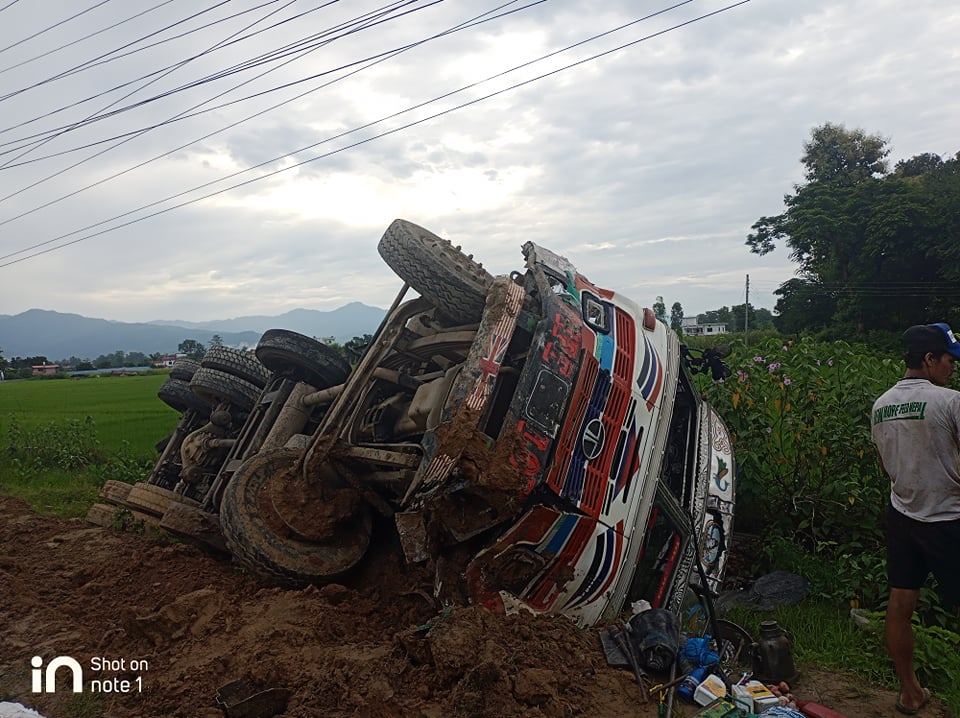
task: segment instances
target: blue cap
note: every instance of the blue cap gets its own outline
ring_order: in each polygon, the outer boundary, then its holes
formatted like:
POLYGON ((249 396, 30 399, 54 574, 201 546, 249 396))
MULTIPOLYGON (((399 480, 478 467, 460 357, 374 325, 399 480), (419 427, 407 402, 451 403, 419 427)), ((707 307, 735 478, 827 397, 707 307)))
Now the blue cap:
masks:
POLYGON ((957 340, 949 325, 945 323, 936 323, 929 325, 940 330, 944 336, 946 342, 946 346, 945 350, 954 357, 960 359, 960 344, 957 340))

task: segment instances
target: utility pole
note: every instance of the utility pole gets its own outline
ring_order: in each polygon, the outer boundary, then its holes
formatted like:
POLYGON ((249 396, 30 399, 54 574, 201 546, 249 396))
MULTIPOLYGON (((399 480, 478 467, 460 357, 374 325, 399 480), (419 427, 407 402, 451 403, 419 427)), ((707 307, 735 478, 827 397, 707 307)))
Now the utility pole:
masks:
POLYGON ((744 339, 745 347, 748 343, 748 335, 749 329, 748 325, 749 319, 749 276, 747 273, 746 278, 745 294, 746 298, 744 312, 745 315, 744 320, 744 325, 745 329, 744 334, 744 339))

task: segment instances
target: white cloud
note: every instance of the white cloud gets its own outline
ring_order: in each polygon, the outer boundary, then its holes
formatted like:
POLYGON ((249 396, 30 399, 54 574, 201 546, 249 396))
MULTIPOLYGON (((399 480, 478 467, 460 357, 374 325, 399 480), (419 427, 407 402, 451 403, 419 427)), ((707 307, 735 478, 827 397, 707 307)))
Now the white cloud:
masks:
MULTIPOLYGON (((300 306, 327 310, 354 300, 386 307, 400 284, 375 253, 381 231, 399 215, 448 236, 497 273, 520 268, 520 244, 531 239, 568 256, 593 282, 630 294, 640 303, 681 301, 687 314, 742 302, 749 273, 752 303, 773 308, 775 287, 793 275, 785 250, 757 258, 743 243, 757 218, 782 212, 782 198, 802 176, 798 158, 811 128, 829 120, 889 137, 893 162, 923 152, 956 153, 955 119, 960 113, 960 77, 955 73, 960 14, 936 0, 904 4, 890 0, 753 2, 669 32, 669 27, 726 6, 718 0, 701 0, 482 84, 484 79, 666 7, 646 0, 552 0, 495 21, 437 39, 355 73, 356 66, 158 128, 70 169, 109 143, 0 172, 0 256, 65 235, 42 249, 114 226, 100 222, 201 185, 216 183, 117 220, 125 222, 288 166, 290 170, 0 270, 0 312, 11 314, 37 307, 130 321, 172 317, 196 319, 278 313, 300 306), (460 109, 460 105, 663 30, 655 37, 460 109), (473 83, 479 85, 389 119, 379 120, 473 83), (242 119, 313 88, 318 90, 246 122, 242 119), (264 167, 217 183, 220 178, 261 162, 264 167), (184 144, 172 156, 127 170, 184 144)), ((381 6, 370 0, 335 4, 269 33, 201 55, 262 15, 261 10, 1 100, 0 153, 17 147, 16 138, 78 121, 122 98, 126 105, 236 65, 381 6), (195 55, 201 56, 163 76, 139 77, 195 55), (100 92, 103 96, 75 107, 70 105, 100 92)), ((343 37, 255 80, 269 65, 209 82, 74 131, 32 149, 20 162, 73 148, 288 83, 422 40, 493 8, 497 3, 469 0, 428 6, 407 16, 343 37)), ((0 98, 121 46, 188 13, 170 6, 46 57, 13 66, 147 8, 147 0, 103 7, 0 53, 0 98)), ((0 14, 0 47, 7 47, 76 12, 73 3, 48 1, 42 14, 19 2, 0 14)), ((207 22, 257 5, 245 0, 204 18, 207 22)))

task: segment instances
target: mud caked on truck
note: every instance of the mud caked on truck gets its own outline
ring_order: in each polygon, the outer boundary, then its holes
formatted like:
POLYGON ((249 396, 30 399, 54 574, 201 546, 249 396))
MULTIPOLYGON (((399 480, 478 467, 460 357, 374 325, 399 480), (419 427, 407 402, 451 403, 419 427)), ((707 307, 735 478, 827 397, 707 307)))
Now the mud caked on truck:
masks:
POLYGON ((710 590, 717 590, 729 552, 734 508, 735 466, 727 427, 693 387, 691 373, 710 370, 717 379, 725 370, 716 351, 688 351, 652 311, 589 281, 566 259, 530 242, 523 245, 524 270, 496 278, 448 242, 409 221, 395 220, 382 236, 378 252, 405 283, 372 340, 353 368, 337 351, 303 335, 280 329, 264 333, 254 354, 213 346, 200 363, 179 363, 160 392, 161 398, 184 413, 148 480, 132 487, 105 486, 105 498, 154 517, 161 527, 226 552, 257 576, 273 584, 296 586, 340 580, 365 559, 381 525, 390 526, 407 562, 433 564, 435 597, 481 604, 496 610, 567 614, 582 626, 613 619, 627 604, 640 599, 677 612, 690 582, 702 582, 694 563, 700 560, 710 590))

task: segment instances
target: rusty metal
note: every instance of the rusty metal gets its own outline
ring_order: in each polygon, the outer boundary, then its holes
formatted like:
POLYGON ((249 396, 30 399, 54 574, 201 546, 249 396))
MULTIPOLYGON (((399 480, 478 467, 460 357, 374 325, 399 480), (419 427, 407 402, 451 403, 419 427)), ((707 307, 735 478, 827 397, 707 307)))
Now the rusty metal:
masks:
POLYGON ((303 428, 307 425, 312 408, 306 406, 304 402, 305 398, 315 392, 314 387, 299 381, 293 386, 274 420, 269 432, 264 438, 258 451, 263 451, 284 446, 291 436, 302 432, 303 428))
POLYGON ((428 311, 432 306, 426 299, 418 298, 401 305, 399 303, 406 289, 405 284, 390 313, 378 331, 377 337, 372 341, 360 362, 351 375, 348 388, 337 397, 314 436, 302 459, 302 471, 305 479, 310 481, 310 467, 322 464, 337 437, 342 433, 348 431, 350 415, 367 389, 376 368, 404 330, 407 320, 414 315, 428 311))

